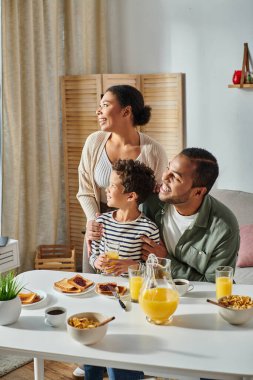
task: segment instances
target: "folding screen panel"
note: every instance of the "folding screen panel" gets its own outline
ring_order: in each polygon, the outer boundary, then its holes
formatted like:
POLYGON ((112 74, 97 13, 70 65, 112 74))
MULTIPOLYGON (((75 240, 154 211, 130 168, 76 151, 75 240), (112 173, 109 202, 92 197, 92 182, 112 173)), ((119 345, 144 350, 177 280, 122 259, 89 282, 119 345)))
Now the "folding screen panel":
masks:
POLYGON ((144 97, 146 103, 152 107, 152 114, 151 121, 146 125, 141 127, 141 131, 149 135, 160 143, 165 149, 168 155, 168 158, 172 158, 176 154, 183 149, 183 101, 182 78, 182 74, 145 74, 141 76, 141 91, 144 97))
POLYGON ((62 99, 63 131, 64 158, 65 180, 66 202, 67 227, 68 235, 68 242, 75 246, 77 258, 77 265, 80 269, 83 246, 83 239, 84 235, 81 232, 85 227, 86 222, 84 213, 76 197, 78 189, 78 167, 84 143, 88 135, 98 130, 96 110, 100 100, 100 95, 102 91, 101 86, 101 75, 88 75, 84 76, 67 76, 62 78, 62 99))

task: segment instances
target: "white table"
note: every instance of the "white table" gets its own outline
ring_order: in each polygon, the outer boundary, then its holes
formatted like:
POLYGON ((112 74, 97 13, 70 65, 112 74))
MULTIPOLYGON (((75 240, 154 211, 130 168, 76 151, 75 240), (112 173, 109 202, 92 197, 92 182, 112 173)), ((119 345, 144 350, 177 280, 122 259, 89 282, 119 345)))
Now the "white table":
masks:
MULTIPOLYGON (((26 272, 20 275, 27 288, 40 289, 46 291, 48 295, 48 303, 42 307, 34 310, 23 309, 19 320, 14 324, 7 326, 0 326, 0 352, 26 356, 33 356, 35 360, 35 379, 40 380, 44 378, 44 359, 60 361, 84 363, 110 367, 141 370, 154 376, 170 377, 177 376, 203 377, 217 379, 253 379, 253 321, 241 326, 233 326, 224 321, 218 314, 216 306, 207 303, 205 298, 215 298, 215 284, 203 283, 194 283, 194 290, 180 299, 180 303, 170 326, 156 326, 148 323, 138 304, 132 304, 130 309, 127 313, 120 307, 117 301, 100 296, 93 291, 82 297, 72 297, 57 293, 52 286, 54 282, 65 277, 71 277, 74 273, 42 270, 26 272), (59 328, 52 328, 44 324, 44 311, 47 306, 60 305, 66 307, 69 315, 84 311, 98 311, 110 316, 115 314, 116 320, 110 323, 107 334, 101 342, 91 346, 84 346, 73 340, 67 333, 65 327, 59 328)), ((253 285, 234 285, 234 294, 241 294, 253 296, 253 285)), ((86 277, 98 282, 105 282, 105 277, 87 273, 86 277)), ((123 284, 128 280, 123 278, 117 278, 117 282, 123 284)))

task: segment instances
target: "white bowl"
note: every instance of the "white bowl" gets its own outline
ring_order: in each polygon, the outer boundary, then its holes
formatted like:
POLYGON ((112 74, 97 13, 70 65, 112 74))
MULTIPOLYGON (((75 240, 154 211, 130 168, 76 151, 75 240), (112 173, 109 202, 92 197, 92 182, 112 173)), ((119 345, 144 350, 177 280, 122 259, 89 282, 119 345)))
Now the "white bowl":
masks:
MULTIPOLYGON (((242 324, 248 322, 253 316, 253 307, 252 307, 248 309, 237 310, 239 309, 226 308, 218 307, 220 316, 225 320, 231 324, 236 325, 242 324)), ((221 298, 217 301, 219 302, 224 298, 221 298)))
POLYGON ((72 315, 68 318, 67 323, 67 330, 71 337, 75 340, 85 345, 89 345, 94 344, 100 341, 105 335, 107 331, 108 325, 108 323, 102 326, 91 328, 82 329, 74 327, 69 324, 69 320, 74 317, 80 318, 84 318, 85 317, 91 320, 95 320, 96 321, 101 322, 107 319, 109 317, 100 313, 92 312, 82 312, 84 313, 80 313, 72 315))

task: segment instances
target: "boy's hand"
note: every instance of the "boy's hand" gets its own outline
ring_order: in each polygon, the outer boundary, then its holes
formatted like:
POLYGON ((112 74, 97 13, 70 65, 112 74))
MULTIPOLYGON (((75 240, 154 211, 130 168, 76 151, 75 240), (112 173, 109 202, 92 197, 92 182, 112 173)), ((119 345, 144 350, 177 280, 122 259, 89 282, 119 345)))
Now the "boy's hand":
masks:
POLYGON ((159 243, 156 243, 151 239, 145 236, 142 236, 140 237, 143 242, 142 249, 142 258, 145 262, 147 260, 148 256, 150 253, 154 253, 157 257, 166 258, 168 254, 167 251, 167 249, 161 239, 159 243))
POLYGON ((104 254, 100 254, 97 258, 94 263, 95 268, 100 270, 103 271, 108 262, 108 259, 106 255, 104 254))
POLYGON ((126 273, 128 272, 128 268, 129 266, 137 263, 136 260, 126 259, 119 259, 117 260, 113 259, 109 259, 106 265, 109 271, 108 273, 113 274, 111 275, 119 276, 124 273, 126 273))

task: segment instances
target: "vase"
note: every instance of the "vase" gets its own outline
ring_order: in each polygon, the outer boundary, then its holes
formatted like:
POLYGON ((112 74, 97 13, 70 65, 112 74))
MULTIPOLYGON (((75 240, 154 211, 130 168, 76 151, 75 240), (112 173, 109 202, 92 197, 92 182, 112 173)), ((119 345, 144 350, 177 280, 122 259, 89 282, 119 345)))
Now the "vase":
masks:
POLYGON ((17 321, 21 313, 21 302, 19 296, 17 296, 13 299, 9 300, 0 301, 0 325, 6 325, 11 324, 17 321))

